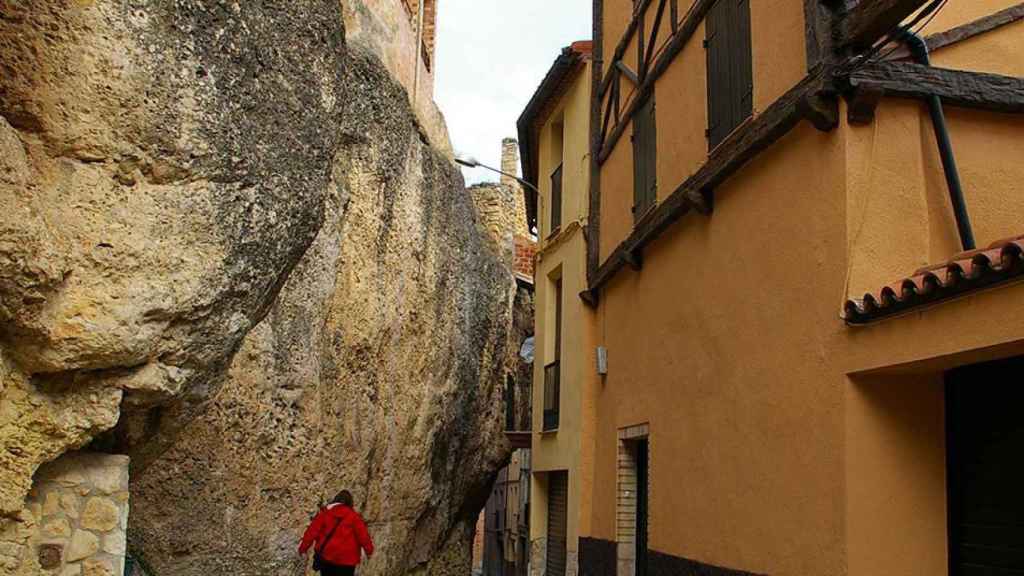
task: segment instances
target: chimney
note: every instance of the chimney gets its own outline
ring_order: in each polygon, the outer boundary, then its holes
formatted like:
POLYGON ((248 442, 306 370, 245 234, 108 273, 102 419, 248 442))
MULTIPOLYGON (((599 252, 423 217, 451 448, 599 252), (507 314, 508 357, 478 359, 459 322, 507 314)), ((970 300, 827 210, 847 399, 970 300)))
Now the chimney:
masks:
MULTIPOLYGON (((523 187, 513 178, 502 175, 500 182, 510 195, 512 218, 512 231, 515 236, 529 236, 530 232, 526 219, 526 208, 523 187)), ((502 143, 501 171, 510 174, 518 174, 519 160, 519 154, 518 141, 513 138, 503 138, 502 143)))
MULTIPOLYGON (((501 170, 509 174, 518 174, 519 155, 517 139, 511 138, 503 138, 502 143, 501 170)), ((518 183, 513 178, 503 175, 501 178, 501 184, 514 187, 518 187, 518 183)))

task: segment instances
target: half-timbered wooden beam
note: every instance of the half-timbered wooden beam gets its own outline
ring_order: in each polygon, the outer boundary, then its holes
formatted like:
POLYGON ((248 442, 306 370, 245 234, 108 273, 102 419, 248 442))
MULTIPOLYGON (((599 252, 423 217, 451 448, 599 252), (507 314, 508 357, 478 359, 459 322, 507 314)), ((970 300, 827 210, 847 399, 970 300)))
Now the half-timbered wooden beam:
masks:
POLYGON ((692 210, 710 211, 713 201, 713 191, 756 156, 784 136, 810 114, 828 114, 814 110, 806 104, 821 98, 831 98, 833 91, 830 84, 831 68, 819 66, 772 105, 739 128, 712 152, 708 160, 699 170, 680 185, 637 224, 630 236, 620 243, 598 268, 590 281, 590 291, 594 294, 625 266, 634 266, 636 255, 642 254, 644 247, 655 239, 671 225, 692 210))
MULTIPOLYGON (((633 16, 618 43, 614 52, 611 57, 611 61, 617 61, 622 59, 628 46, 637 30, 643 16, 652 0, 642 0, 635 10, 633 16)), ((599 93, 603 95, 607 92, 611 84, 611 79, 610 74, 606 74, 602 81, 599 93)))
POLYGON ((659 0, 658 9, 657 9, 650 36, 650 40, 647 43, 647 48, 643 60, 643 75, 645 77, 651 66, 652 59, 657 49, 657 43, 659 32, 665 11, 667 0, 659 0))
MULTIPOLYGON (((1015 5, 948 30, 929 35, 924 39, 930 51, 935 51, 948 46, 997 29, 1024 19, 1024 1, 1015 5)), ((893 60, 904 59, 911 57, 909 50, 901 48, 888 57, 893 60)))
POLYGON ((874 121, 876 109, 885 91, 877 87, 861 86, 846 94, 847 104, 847 120, 850 125, 867 125, 874 121))
POLYGON ((837 27, 839 48, 848 48, 856 52, 866 51, 876 42, 894 30, 908 17, 930 0, 860 0, 846 9, 838 17, 837 27))
POLYGON ((615 65, 623 75, 625 75, 635 86, 639 86, 641 83, 639 78, 637 74, 630 69, 623 61, 620 60, 615 62, 615 65))
MULTIPOLYGON (((603 35, 603 0, 592 0, 592 35, 593 45, 592 49, 590 115, 589 130, 589 171, 588 216, 585 230, 586 254, 586 276, 589 283, 596 274, 599 263, 601 205, 600 166, 597 159, 603 137, 600 126, 603 95, 597 96, 602 79, 604 63, 603 35)), ((588 289, 581 293, 581 298, 592 307, 596 307, 598 302, 596 293, 588 289)))
POLYGON ((684 19, 680 24, 679 29, 666 46, 664 50, 640 85, 623 114, 623 121, 617 123, 608 135, 603 139, 602 148, 598 158, 599 163, 603 163, 610 154, 618 140, 626 129, 628 122, 639 105, 646 101, 646 97, 654 87, 654 83, 667 69, 678 53, 684 48, 708 13, 715 0, 696 0, 684 19))
POLYGON ((804 0, 806 49, 807 69, 811 70, 821 62, 828 59, 832 51, 833 37, 832 38, 833 23, 832 19, 833 13, 831 8, 825 5, 824 0, 804 0))
POLYGON ((1024 19, 1024 1, 1016 5, 949 30, 931 35, 925 38, 930 50, 936 50, 949 45, 1024 19))
POLYGON ((861 67, 850 75, 848 83, 852 89, 865 89, 881 91, 887 96, 922 99, 936 94, 948 105, 1005 113, 1024 113, 1024 78, 1006 76, 980 72, 940 68, 905 62, 884 62, 861 67))

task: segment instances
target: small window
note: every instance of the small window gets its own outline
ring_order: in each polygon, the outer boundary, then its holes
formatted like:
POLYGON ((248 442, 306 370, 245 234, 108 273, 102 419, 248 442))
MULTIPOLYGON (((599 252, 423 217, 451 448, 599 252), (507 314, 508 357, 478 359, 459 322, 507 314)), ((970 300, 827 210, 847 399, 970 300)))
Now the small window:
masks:
POLYGON ((709 125, 707 133, 709 148, 713 149, 752 114, 752 98, 753 94, 750 10, 749 0, 718 0, 709 12, 706 23, 706 40, 708 87, 708 107, 709 125))
POLYGON ((562 207, 563 173, 562 166, 560 163, 558 167, 551 175, 551 233, 554 233, 560 229, 562 222, 562 207))
POLYGON ((634 199, 633 212, 635 221, 641 219, 656 202, 657 187, 656 170, 657 163, 656 144, 656 122, 654 97, 653 93, 644 104, 638 108, 633 117, 634 184, 634 199))

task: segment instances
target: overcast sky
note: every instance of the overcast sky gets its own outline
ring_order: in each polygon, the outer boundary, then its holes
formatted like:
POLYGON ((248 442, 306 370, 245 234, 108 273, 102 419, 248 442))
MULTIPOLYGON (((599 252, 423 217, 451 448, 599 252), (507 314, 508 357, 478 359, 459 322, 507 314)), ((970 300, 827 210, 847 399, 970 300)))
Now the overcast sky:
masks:
MULTIPOLYGON (((577 40, 589 40, 591 36, 591 0, 438 0, 437 64, 435 79, 435 98, 446 118, 452 142, 457 154, 475 158, 491 166, 500 167, 501 138, 517 136, 515 122, 562 48, 577 40)), ((472 170, 463 168, 467 183, 498 180, 498 175, 481 169, 472 170)))

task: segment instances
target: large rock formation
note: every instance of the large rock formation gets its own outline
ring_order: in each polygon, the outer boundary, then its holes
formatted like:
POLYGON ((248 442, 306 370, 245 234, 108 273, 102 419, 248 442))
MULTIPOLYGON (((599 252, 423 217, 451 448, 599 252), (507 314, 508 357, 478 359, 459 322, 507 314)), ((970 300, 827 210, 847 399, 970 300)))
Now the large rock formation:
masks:
POLYGON ((513 284, 507 268, 482 242, 461 178, 449 159, 423 137, 403 91, 373 54, 345 46, 341 7, 336 0, 295 0, 279 3, 214 0, 0 0, 0 526, 0 569, 17 574, 36 574, 35 558, 22 552, 36 518, 22 506, 38 465, 88 443, 132 456, 130 543, 159 575, 300 574, 293 546, 319 499, 345 486, 354 490, 382 549, 365 574, 439 573, 468 571, 468 534, 491 475, 508 453, 501 437, 500 384, 515 342, 509 343, 513 284))

